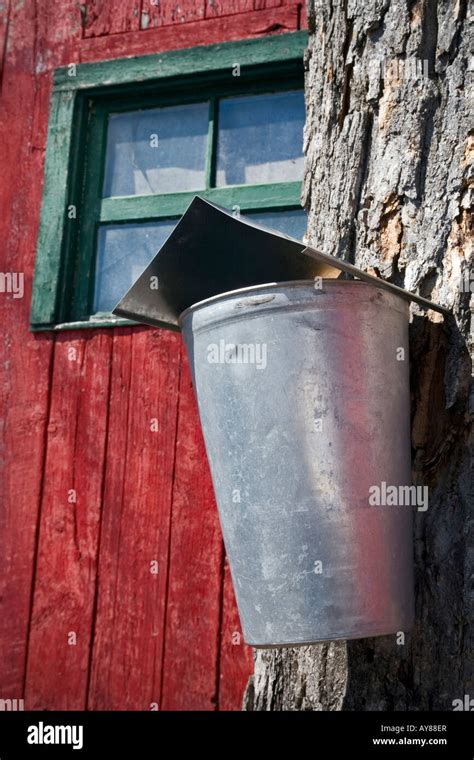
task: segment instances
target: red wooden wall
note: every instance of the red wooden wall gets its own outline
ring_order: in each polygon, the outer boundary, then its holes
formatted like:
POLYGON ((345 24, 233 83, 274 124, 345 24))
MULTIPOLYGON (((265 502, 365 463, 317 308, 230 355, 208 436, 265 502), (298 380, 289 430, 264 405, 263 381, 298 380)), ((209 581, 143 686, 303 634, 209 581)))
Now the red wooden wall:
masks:
POLYGON ((1 89, 0 131, 3 149, 0 189, 0 271, 25 274, 25 297, 19 300, 0 292, 0 318, 2 327, 0 461, 1 473, 0 556, 0 699, 25 699, 25 709, 240 709, 243 690, 252 666, 251 650, 242 643, 229 572, 225 561, 212 490, 187 364, 178 335, 148 328, 124 328, 33 334, 27 329, 40 208, 48 106, 53 68, 64 64, 145 53, 296 30, 305 22, 302 4, 284 0, 87 0, 81 5, 75 0, 1 1, 0 35, 1 89))

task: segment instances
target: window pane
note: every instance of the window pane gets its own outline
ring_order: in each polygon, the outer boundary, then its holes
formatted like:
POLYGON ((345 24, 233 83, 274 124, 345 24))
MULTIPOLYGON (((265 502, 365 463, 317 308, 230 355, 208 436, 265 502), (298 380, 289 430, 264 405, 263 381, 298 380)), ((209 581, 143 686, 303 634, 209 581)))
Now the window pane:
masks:
POLYGON ((176 219, 150 223, 102 226, 99 231, 95 283, 94 312, 110 312, 137 278, 141 274, 171 233, 177 223, 176 219))
POLYGON ((307 213, 302 209, 293 209, 295 210, 260 212, 247 212, 245 215, 255 222, 284 233, 301 241, 307 229, 307 213))
POLYGON ((302 148, 305 111, 303 90, 224 99, 220 101, 216 177, 217 186, 241 184, 253 184, 301 180, 303 175, 303 157, 302 148))
POLYGON ((209 107, 207 102, 173 107, 169 107, 111 115, 109 119, 104 187, 103 196, 141 195, 196 190, 205 188, 205 169, 209 107))

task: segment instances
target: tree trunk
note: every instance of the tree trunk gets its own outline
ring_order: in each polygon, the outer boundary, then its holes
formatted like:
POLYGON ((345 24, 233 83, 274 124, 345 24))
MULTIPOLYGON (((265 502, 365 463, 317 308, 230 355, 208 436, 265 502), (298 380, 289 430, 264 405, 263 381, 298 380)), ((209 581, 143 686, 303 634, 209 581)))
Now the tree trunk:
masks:
POLYGON ((305 139, 306 164, 303 202, 309 213, 308 241, 315 246, 451 308, 452 319, 413 306, 410 330, 412 409, 413 483, 429 486, 429 509, 415 514, 416 628, 402 640, 397 635, 289 649, 256 651, 255 674, 250 680, 244 700, 244 710, 421 710, 452 709, 467 693, 474 697, 473 669, 473 596, 468 585, 474 569, 471 506, 474 502, 470 469, 468 401, 471 382, 469 257, 472 249, 472 219, 474 131, 468 119, 474 96, 468 46, 470 20, 466 2, 450 0, 309 0, 310 37, 306 60, 307 121, 305 139))

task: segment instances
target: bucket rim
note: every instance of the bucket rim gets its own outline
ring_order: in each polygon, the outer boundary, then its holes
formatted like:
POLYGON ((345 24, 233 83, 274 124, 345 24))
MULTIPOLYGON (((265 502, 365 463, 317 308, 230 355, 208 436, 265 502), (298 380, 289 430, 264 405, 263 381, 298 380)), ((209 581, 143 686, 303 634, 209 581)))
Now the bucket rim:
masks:
MULTIPOLYGON (((294 280, 264 283, 226 291, 194 303, 181 312, 178 318, 178 323, 181 328, 185 317, 199 309, 235 295, 244 295, 253 291, 278 287, 290 287, 308 285, 314 286, 314 279, 305 279, 301 280, 294 280)), ((386 292, 383 287, 377 288, 376 284, 370 284, 361 280, 344 280, 340 278, 321 278, 324 285, 334 285, 338 284, 362 286, 373 289, 374 287, 381 291, 386 292)), ((403 302, 405 299, 396 293, 390 293, 394 296, 399 298, 403 302)))

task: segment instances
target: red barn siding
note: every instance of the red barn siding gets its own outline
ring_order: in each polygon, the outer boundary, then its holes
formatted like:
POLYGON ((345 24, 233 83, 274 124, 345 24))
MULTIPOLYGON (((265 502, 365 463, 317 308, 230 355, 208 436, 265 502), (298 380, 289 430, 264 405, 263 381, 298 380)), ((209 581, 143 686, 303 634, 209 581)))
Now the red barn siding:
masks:
POLYGON ((131 31, 140 29, 140 8, 141 4, 140 0, 120 0, 120 2, 110 2, 110 0, 87 0, 83 7, 84 29, 84 37, 95 37, 103 35, 109 35, 131 31))
POLYGON ((0 129, 5 151, 0 192, 1 271, 25 273, 25 297, 19 300, 0 293, 0 316, 2 327, 0 461, 2 482, 0 576, 0 698, 24 698, 26 709, 197 709, 238 710, 251 665, 250 649, 243 644, 228 567, 224 555, 211 484, 187 364, 179 335, 139 327, 33 335, 27 328, 39 217, 49 98, 53 68, 70 63, 146 53, 296 30, 304 23, 303 3, 279 0, 88 0, 82 7, 74 0, 17 4, 3 1, 0 23, 1 96, 0 129), (158 574, 150 572, 150 562, 158 562, 158 574), (159 423, 156 433, 149 425, 155 417, 159 423), (70 503, 71 489, 76 492, 76 504, 70 503))
POLYGON ((29 709, 83 709, 86 690, 96 582, 96 564, 101 516, 102 486, 106 453, 108 405, 112 335, 99 332, 86 336, 75 333, 59 335, 55 342, 50 407, 47 426, 45 472, 42 492, 38 547, 26 679, 26 698, 29 709), (76 645, 68 645, 68 637, 72 632, 76 637, 76 645), (67 498, 78 500, 75 504, 67 498))
POLYGON ((170 527, 178 401, 180 362, 179 337, 172 333, 145 329, 131 330, 127 336, 115 335, 109 420, 108 451, 100 542, 98 591, 89 704, 90 709, 150 709, 150 703, 160 703, 159 697, 168 576, 170 527), (149 426, 152 420, 158 420, 158 430, 154 433, 149 426), (157 562, 158 572, 151 572, 151 562, 157 562))
MULTIPOLYGON (((0 294, 0 320, 2 335, 0 414, 1 511, 0 516, 1 545, 0 558, 0 596, 2 607, 0 618, 1 683, 0 690, 2 698, 22 696, 25 669, 26 644, 28 637, 37 518, 44 472, 44 440, 50 393, 50 373, 53 345, 49 336, 32 336, 28 331, 28 317, 35 244, 38 228, 41 193, 41 182, 31 183, 31 176, 42 177, 43 155, 33 149, 35 138, 33 114, 43 92, 38 90, 34 74, 35 62, 32 43, 36 32, 35 19, 21 9, 12 6, 9 12, 8 37, 2 66, 0 125, 3 154, 0 194, 1 271, 25 271, 25 298, 15 300, 0 294)), ((7 22, 1 26, 6 34, 7 22)), ((42 101, 47 109, 47 100, 42 101)))
POLYGON ((210 710, 216 707, 218 696, 217 686, 221 625, 223 548, 214 500, 212 484, 208 468, 204 467, 205 453, 187 360, 183 348, 179 403, 178 432, 176 446, 176 462, 172 508, 173 512, 170 555, 161 705, 163 709, 189 709, 210 710))
POLYGON ((141 28, 144 29, 163 26, 180 24, 203 19, 205 15, 206 0, 143 0, 141 10, 141 28))

